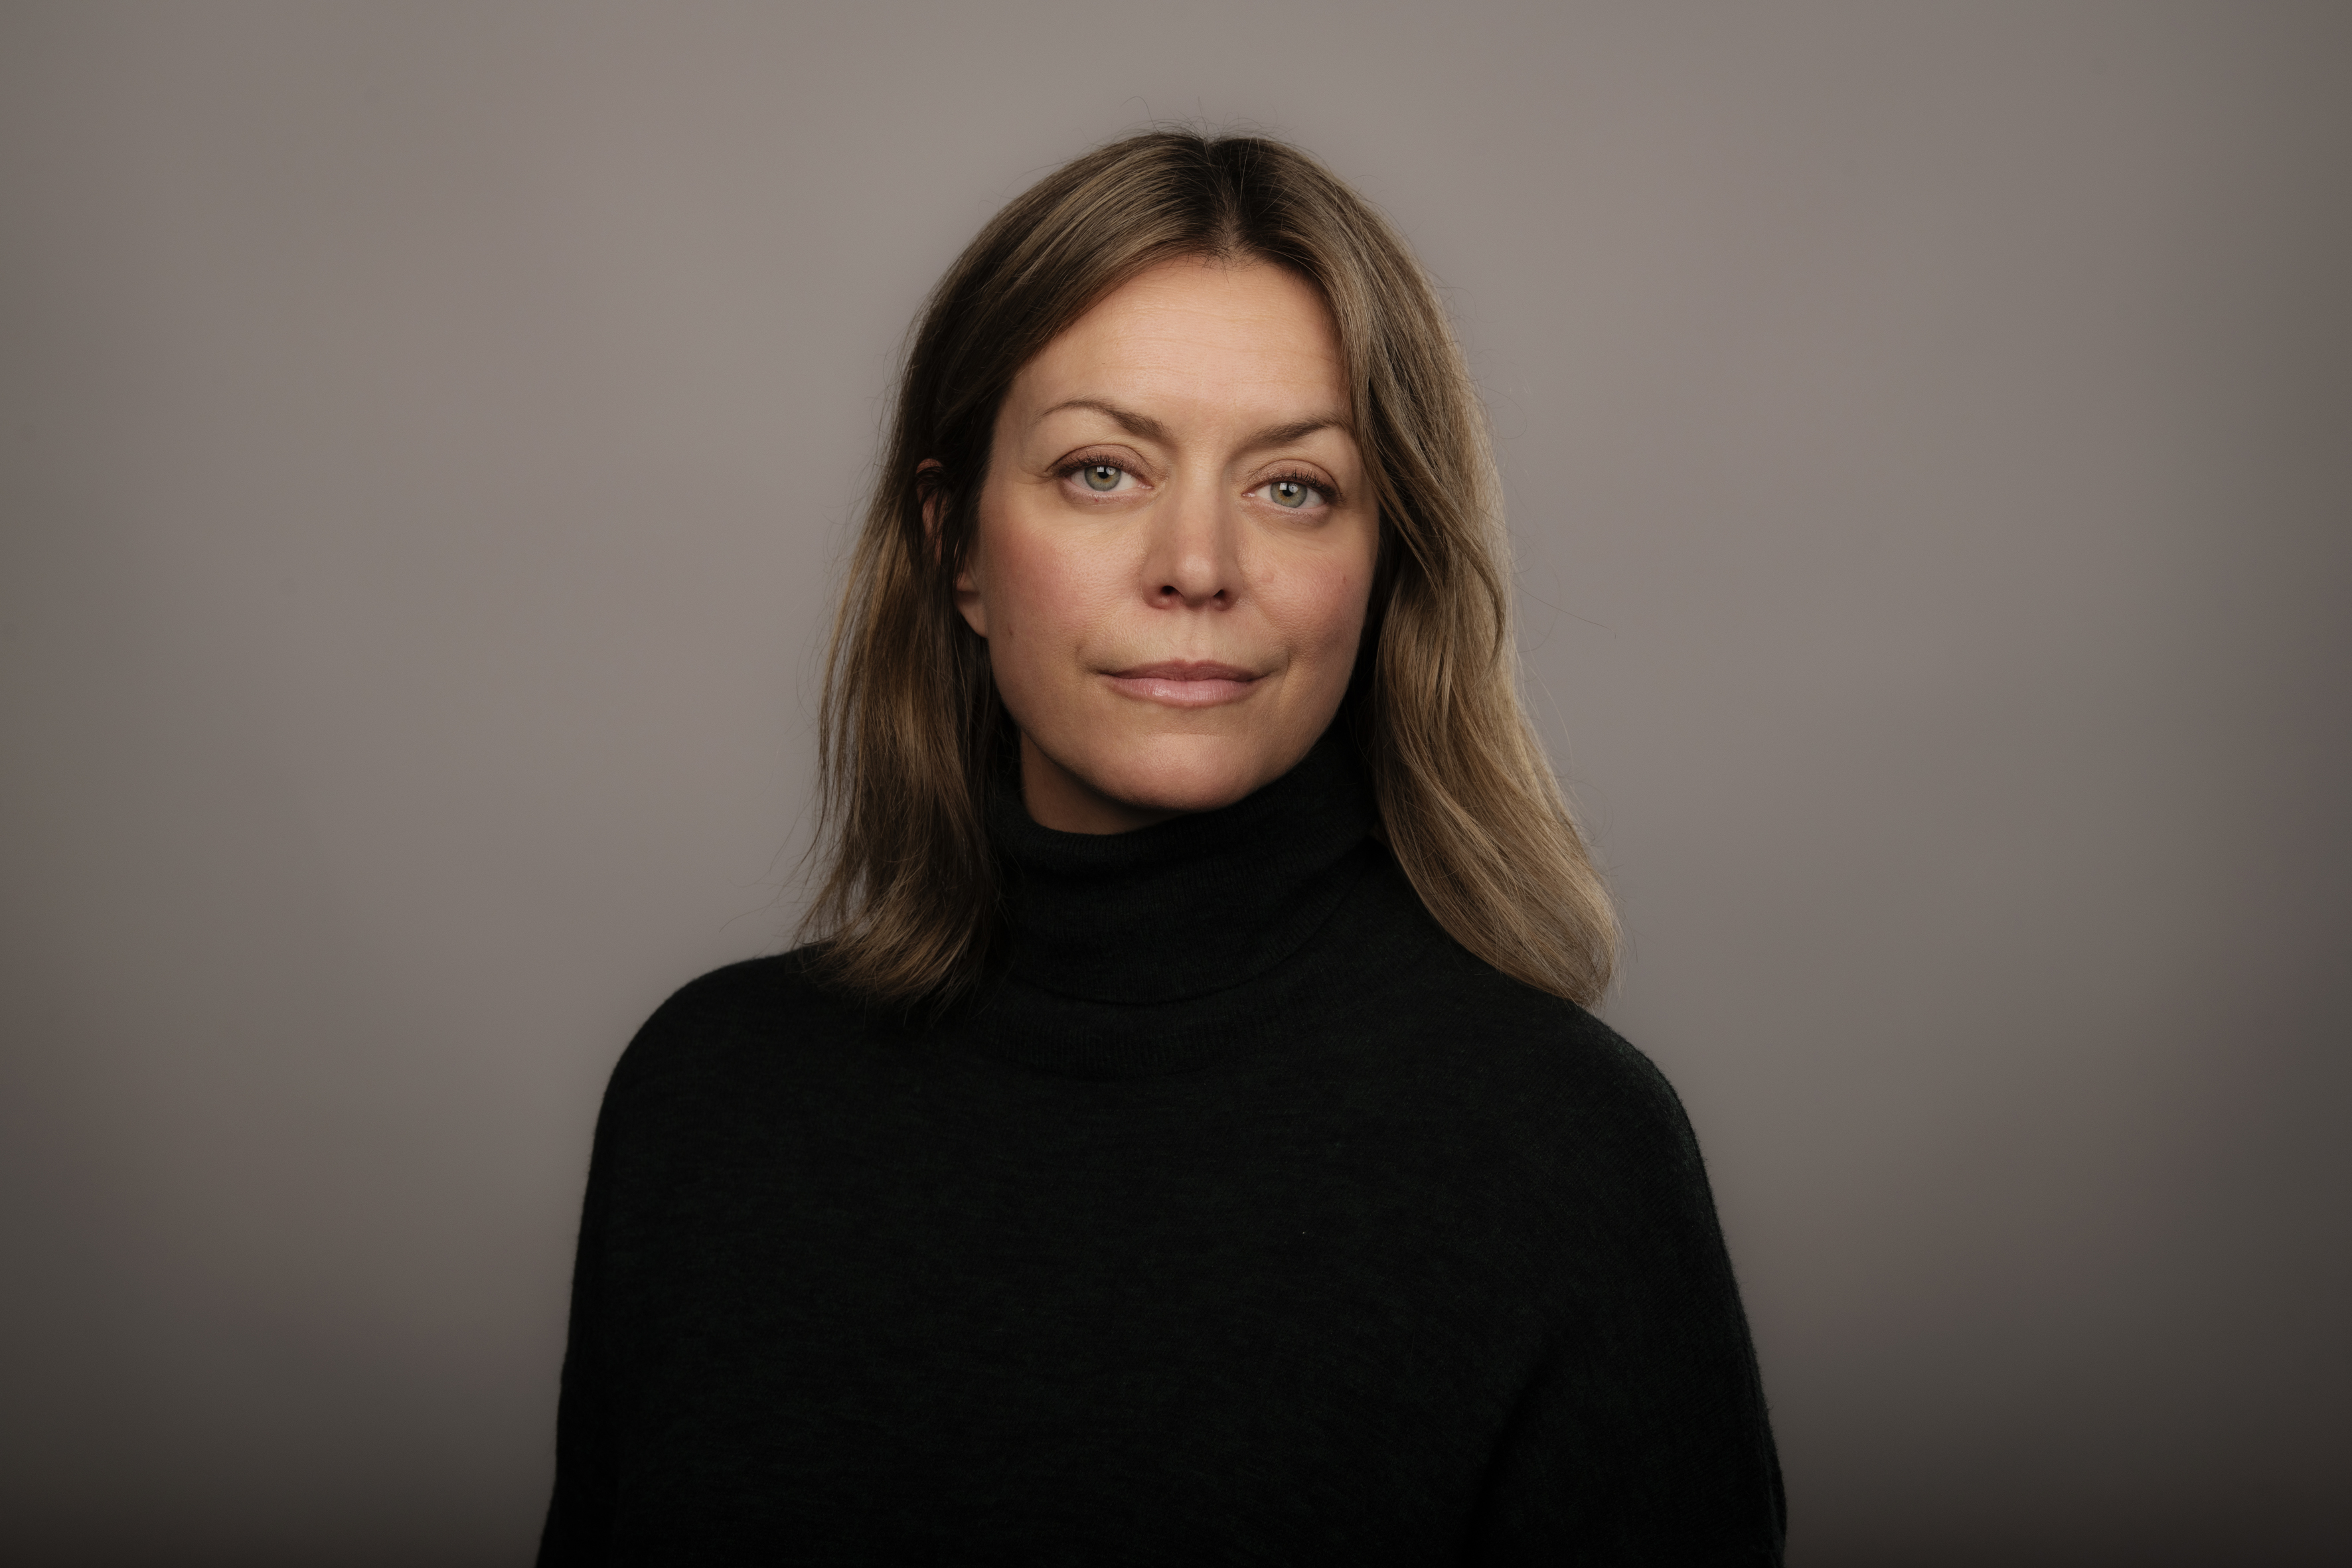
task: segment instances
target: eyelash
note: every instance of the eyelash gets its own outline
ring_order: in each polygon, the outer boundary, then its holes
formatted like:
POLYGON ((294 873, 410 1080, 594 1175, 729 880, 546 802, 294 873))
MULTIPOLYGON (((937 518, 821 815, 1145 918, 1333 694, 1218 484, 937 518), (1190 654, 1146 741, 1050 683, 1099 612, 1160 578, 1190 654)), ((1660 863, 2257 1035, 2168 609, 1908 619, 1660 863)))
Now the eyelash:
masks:
POLYGON ((1087 468, 1097 467, 1108 467, 1116 468, 1130 477, 1140 478, 1128 462, 1110 454, 1079 455, 1059 465, 1055 471, 1058 477, 1066 481, 1075 479, 1087 468))
MULTIPOLYGON (((1286 481, 1297 483, 1318 493, 1327 506, 1337 506, 1341 499, 1336 488, 1326 480, 1303 469, 1286 468, 1265 477, 1252 489, 1256 489, 1286 481)), ((1080 455, 1060 465, 1055 472, 1064 480, 1074 480, 1084 469, 1098 466, 1115 468, 1130 477, 1140 478, 1129 463, 1111 454, 1080 455)))
POLYGON ((1259 489, 1283 482, 1294 482, 1314 491, 1322 498, 1324 505, 1337 506, 1340 499, 1338 490, 1327 481, 1307 471, 1296 469, 1286 469, 1267 476, 1255 488, 1259 489))

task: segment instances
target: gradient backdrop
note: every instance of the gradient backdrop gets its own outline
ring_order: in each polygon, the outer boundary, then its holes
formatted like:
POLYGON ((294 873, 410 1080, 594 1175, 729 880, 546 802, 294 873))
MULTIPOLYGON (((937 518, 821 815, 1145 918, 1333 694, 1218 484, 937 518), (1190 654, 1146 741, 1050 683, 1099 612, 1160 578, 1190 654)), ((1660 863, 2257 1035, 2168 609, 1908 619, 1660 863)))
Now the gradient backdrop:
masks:
POLYGON ((1804 1568, 1894 1564, 2310 1564, 2352 1561, 2346 883, 2352 868, 2352 8, 2340 5, 867 4, 854 5, 0 5, 0 1557, 15 1565, 520 1563, 543 1508, 572 1229, 600 1085, 637 1022, 688 977, 782 942, 806 827, 815 655, 901 335, 926 287, 991 210, 1058 160, 1154 119, 1258 126, 1300 140, 1393 215, 1443 282, 1493 408, 1509 485, 1530 689, 1624 900, 1632 963, 1607 1015, 1670 1071, 1698 1123, 1761 1347, 1804 1568))

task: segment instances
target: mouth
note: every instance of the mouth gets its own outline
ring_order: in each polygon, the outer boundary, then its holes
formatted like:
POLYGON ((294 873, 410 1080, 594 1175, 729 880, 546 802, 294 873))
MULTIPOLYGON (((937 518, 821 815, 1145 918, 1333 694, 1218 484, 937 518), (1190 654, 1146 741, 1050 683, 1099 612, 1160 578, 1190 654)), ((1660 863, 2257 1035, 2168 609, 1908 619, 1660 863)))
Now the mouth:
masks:
POLYGON ((1170 706, 1183 708, 1204 708, 1235 700, 1248 693, 1260 678, 1256 673, 1234 666, 1212 662, 1166 661, 1107 673, 1112 685, 1126 695, 1170 706))

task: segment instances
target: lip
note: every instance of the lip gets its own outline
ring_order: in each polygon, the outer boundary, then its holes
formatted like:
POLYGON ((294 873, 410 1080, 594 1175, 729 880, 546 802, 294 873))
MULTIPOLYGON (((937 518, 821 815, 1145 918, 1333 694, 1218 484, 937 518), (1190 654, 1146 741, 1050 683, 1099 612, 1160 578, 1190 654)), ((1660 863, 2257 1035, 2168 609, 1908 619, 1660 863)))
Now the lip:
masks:
POLYGON ((1162 661, 1107 673, 1111 684, 1123 694, 1174 708, 1205 708, 1239 700, 1252 689, 1260 676, 1239 667, 1206 661, 1162 661))

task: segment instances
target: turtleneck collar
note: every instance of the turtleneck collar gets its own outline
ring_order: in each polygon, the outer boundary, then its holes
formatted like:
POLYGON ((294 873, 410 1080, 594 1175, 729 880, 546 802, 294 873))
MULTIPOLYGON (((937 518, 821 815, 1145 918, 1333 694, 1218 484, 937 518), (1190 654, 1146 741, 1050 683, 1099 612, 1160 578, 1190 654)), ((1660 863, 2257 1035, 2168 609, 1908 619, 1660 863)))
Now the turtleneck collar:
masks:
POLYGON ((1070 834, 1043 827, 1031 819, 1014 790, 1001 792, 992 803, 992 829, 1008 863, 1013 940, 1009 980, 1085 1001, 1131 1005, 1176 1001, 1226 990, 1265 972, 1302 946, 1334 911, 1362 871, 1357 850, 1375 823, 1375 808, 1364 771, 1335 725, 1290 773, 1232 805, 1118 835, 1070 834))

